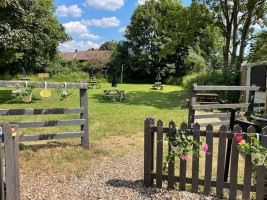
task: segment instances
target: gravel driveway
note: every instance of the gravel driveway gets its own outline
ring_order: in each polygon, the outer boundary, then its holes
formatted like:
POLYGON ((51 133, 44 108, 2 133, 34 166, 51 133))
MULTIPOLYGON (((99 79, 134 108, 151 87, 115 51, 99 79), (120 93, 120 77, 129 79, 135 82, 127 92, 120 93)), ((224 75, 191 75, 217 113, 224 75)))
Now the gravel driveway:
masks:
POLYGON ((94 199, 112 200, 119 199, 117 200, 132 199, 173 199, 183 199, 187 200, 192 199, 196 200, 201 199, 212 199, 188 192, 180 191, 176 189, 168 191, 167 189, 146 188, 143 184, 143 155, 137 154, 130 154, 122 158, 117 158, 102 164, 94 171, 86 172, 79 177, 75 175, 67 177, 62 174, 46 175, 48 174, 41 174, 33 176, 29 175, 29 173, 21 171, 21 199, 59 199, 65 200, 70 199, 72 200, 77 199, 96 200, 94 199))

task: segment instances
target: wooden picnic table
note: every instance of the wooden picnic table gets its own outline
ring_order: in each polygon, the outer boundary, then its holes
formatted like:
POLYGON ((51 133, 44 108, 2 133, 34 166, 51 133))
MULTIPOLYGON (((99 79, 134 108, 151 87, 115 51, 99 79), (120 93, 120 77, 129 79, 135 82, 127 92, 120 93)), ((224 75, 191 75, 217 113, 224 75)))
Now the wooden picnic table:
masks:
POLYGON ((101 94, 102 98, 112 96, 113 98, 114 101, 114 97, 119 97, 120 101, 123 99, 125 99, 125 95, 124 90, 110 89, 106 89, 102 91, 105 93, 101 94))
POLYGON ((163 89, 164 85, 161 84, 161 82, 155 82, 152 86, 153 89, 163 89))

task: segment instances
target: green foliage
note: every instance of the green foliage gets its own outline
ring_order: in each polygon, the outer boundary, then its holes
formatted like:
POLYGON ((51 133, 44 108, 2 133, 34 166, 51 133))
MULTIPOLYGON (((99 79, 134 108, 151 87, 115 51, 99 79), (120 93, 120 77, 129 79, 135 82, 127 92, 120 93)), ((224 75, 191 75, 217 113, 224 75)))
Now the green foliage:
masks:
POLYGON ((253 42, 250 47, 250 52, 247 58, 248 61, 253 63, 262 61, 266 61, 267 59, 267 31, 263 31, 259 33, 258 32, 257 37, 253 42))
POLYGON ((75 96, 75 93, 69 90, 64 89, 63 91, 62 88, 58 88, 56 89, 55 90, 56 94, 60 95, 60 98, 61 100, 69 96, 75 96))
POLYGON ((0 17, 1 21, 0 26, 0 32, 1 36, 0 43, 0 70, 3 72, 7 72, 15 75, 18 71, 22 71, 22 67, 24 67, 27 73, 32 72, 39 72, 43 71, 45 67, 49 66, 56 57, 58 44, 69 40, 70 38, 65 32, 64 26, 60 24, 54 14, 56 8, 53 4, 53 0, 30 0, 26 1, 14 0, 6 1, 6 7, 0 7, 0 17))
POLYGON ((108 51, 106 50, 110 51, 114 51, 116 48, 116 46, 118 42, 117 42, 113 40, 109 41, 102 43, 99 49, 99 51, 108 51))
POLYGON ((206 62, 205 64, 205 59, 201 56, 197 54, 191 49, 190 49, 187 57, 184 62, 185 67, 184 68, 185 71, 184 74, 189 74, 199 72, 205 72, 207 69, 206 62))

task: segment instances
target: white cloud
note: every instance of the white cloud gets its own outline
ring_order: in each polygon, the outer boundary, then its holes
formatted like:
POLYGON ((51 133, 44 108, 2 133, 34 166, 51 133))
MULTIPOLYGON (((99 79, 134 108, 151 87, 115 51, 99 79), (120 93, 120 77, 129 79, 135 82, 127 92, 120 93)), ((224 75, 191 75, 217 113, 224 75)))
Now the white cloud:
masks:
MULTIPOLYGON (((147 0, 138 0, 136 4, 137 5, 144 5, 147 0)), ((157 1, 159 0, 155 0, 157 1)))
POLYGON ((69 7, 64 6, 66 5, 62 5, 57 8, 56 15, 60 17, 66 17, 70 16, 75 17, 81 17, 82 11, 83 13, 82 9, 80 9, 76 4, 69 7))
POLYGON ((73 33, 77 33, 81 34, 86 33, 88 32, 87 27, 87 26, 83 24, 79 21, 71 22, 73 21, 66 23, 63 24, 63 25, 65 28, 67 33, 71 34, 73 33))
POLYGON ((62 52, 74 52, 75 49, 78 49, 80 51, 84 51, 89 49, 92 48, 98 49, 100 46, 99 44, 91 42, 92 41, 83 42, 85 41, 70 41, 60 44, 59 49, 62 52))
POLYGON ((124 5, 124 0, 86 0, 86 3, 90 6, 96 8, 105 10, 109 10, 114 11, 120 8, 124 5))
POLYGON ((122 33, 124 33, 126 29, 126 27, 121 27, 118 31, 122 33))
POLYGON ((116 27, 120 25, 120 20, 119 20, 114 16, 112 17, 107 18, 105 17, 101 19, 96 19, 86 20, 82 20, 82 23, 89 26, 95 26, 107 28, 108 27, 116 27))
POLYGON ((79 21, 74 21, 76 22, 72 22, 64 23, 63 25, 65 28, 67 33, 68 33, 73 36, 74 35, 78 35, 79 38, 83 38, 92 39, 96 40, 100 38, 98 35, 96 35, 90 34, 88 28, 87 30, 87 26, 79 21))
POLYGON ((100 39, 100 36, 87 33, 83 33, 85 34, 81 34, 80 37, 83 38, 92 39, 96 40, 100 39))

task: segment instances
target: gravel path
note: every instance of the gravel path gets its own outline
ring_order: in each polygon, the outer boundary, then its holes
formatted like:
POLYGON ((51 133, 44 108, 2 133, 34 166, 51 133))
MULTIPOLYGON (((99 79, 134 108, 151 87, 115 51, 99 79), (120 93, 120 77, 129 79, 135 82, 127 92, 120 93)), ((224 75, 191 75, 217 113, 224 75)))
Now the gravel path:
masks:
POLYGON ((177 199, 183 199, 188 200, 192 199, 196 200, 203 199, 213 199, 183 191, 179 191, 176 189, 168 191, 167 189, 146 188, 143 184, 143 156, 139 154, 131 154, 125 157, 116 159, 102 164, 94 171, 87 172, 78 177, 74 175, 67 177, 62 174, 46 175, 48 174, 41 174, 34 177, 29 175, 31 173, 21 172, 21 199, 60 199, 64 200, 71 199, 71 200, 78 199, 94 200, 95 199, 111 200, 138 199, 168 199, 172 200, 177 199))

